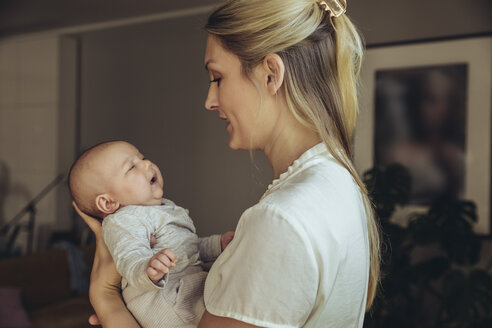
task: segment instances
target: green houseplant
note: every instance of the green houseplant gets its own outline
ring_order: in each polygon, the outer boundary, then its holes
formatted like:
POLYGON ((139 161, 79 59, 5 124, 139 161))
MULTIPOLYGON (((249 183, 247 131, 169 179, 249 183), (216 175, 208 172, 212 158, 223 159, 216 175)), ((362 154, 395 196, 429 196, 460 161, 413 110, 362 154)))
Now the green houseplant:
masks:
POLYGON ((382 274, 380 291, 373 308, 366 316, 364 328, 379 327, 492 327, 492 276, 485 270, 477 267, 483 240, 473 232, 472 225, 477 219, 475 204, 469 201, 460 201, 448 199, 438 199, 431 204, 427 212, 411 214, 406 226, 398 225, 390 220, 397 206, 402 206, 408 203, 411 187, 411 176, 406 168, 397 164, 383 168, 374 168, 366 172, 363 177, 370 194, 382 231, 382 274))

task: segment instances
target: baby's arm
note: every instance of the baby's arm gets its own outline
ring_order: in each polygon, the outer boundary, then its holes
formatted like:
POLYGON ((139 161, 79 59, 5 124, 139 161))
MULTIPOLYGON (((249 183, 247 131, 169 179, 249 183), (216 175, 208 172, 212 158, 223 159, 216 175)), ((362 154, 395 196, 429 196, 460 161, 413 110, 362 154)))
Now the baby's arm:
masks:
POLYGON ((164 275, 168 273, 170 269, 175 268, 177 260, 176 256, 172 250, 166 248, 159 252, 154 255, 150 260, 148 264, 146 272, 148 276, 153 282, 157 284, 162 278, 163 280, 164 275))
POLYGON ((200 259, 204 262, 210 262, 215 260, 232 240, 234 236, 234 231, 228 231, 221 235, 211 235, 213 236, 199 238, 199 245, 200 259))
POLYGON ((118 272, 127 280, 129 284, 141 290, 151 290, 163 287, 164 281, 156 284, 150 279, 147 273, 149 262, 154 256, 153 251, 150 246, 150 236, 154 231, 146 218, 126 213, 116 217, 105 218, 103 221, 103 238, 114 260, 118 272))

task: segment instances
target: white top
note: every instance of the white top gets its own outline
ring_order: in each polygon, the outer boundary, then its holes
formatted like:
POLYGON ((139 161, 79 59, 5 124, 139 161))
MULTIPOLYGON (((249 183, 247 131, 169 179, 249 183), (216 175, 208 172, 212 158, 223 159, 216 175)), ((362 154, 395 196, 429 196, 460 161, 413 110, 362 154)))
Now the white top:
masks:
POLYGON ((308 150, 298 159, 276 180, 268 188, 259 203, 245 211, 239 220, 233 240, 212 266, 205 284, 204 298, 207 311, 214 315, 228 317, 258 326, 269 327, 362 327, 365 310, 369 271, 369 245, 365 210, 359 189, 351 176, 329 153, 325 145, 321 143, 308 150))

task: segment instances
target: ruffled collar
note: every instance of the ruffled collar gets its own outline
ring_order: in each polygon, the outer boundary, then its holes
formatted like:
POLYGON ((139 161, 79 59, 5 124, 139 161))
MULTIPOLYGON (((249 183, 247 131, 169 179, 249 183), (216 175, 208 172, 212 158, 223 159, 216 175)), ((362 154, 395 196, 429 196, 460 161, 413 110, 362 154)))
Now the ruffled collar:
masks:
POLYGON ((280 174, 279 178, 273 180, 271 184, 269 185, 262 198, 266 196, 270 191, 276 187, 282 182, 286 180, 290 177, 301 171, 310 160, 314 157, 324 152, 328 152, 326 145, 322 142, 318 144, 307 150, 297 159, 290 165, 286 171, 280 174))

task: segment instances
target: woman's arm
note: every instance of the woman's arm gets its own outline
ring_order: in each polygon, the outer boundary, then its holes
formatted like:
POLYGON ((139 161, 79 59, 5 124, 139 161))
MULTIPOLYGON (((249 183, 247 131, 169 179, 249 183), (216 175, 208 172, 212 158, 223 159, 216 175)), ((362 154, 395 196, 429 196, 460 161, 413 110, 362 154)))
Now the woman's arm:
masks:
POLYGON ((95 323, 99 322, 104 328, 138 328, 138 324, 126 307, 122 299, 120 291, 121 277, 117 272, 112 258, 103 240, 101 223, 96 219, 85 214, 73 203, 75 209, 89 227, 94 232, 96 239, 96 250, 91 275, 89 293, 90 300, 93 307, 97 314, 97 318, 91 317, 91 322, 95 323))
POLYGON ((221 317, 210 314, 208 311, 205 311, 197 328, 214 328, 218 327, 239 328, 244 328, 259 327, 257 326, 251 325, 247 323, 233 319, 225 317, 221 317))
POLYGON ((204 300, 207 311, 202 319, 200 327, 251 327, 250 325, 266 326, 299 327, 304 325, 314 306, 317 293, 319 271, 315 265, 315 257, 309 248, 309 244, 302 227, 293 225, 288 216, 273 205, 261 204, 247 210, 240 219, 233 240, 213 265, 207 277, 204 293, 204 300))

